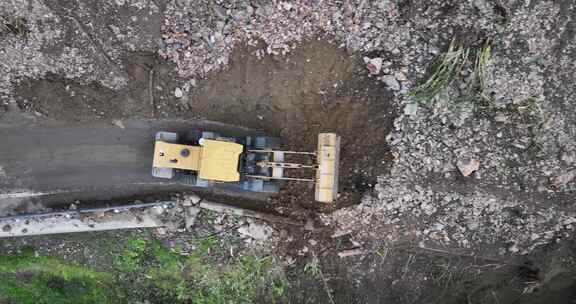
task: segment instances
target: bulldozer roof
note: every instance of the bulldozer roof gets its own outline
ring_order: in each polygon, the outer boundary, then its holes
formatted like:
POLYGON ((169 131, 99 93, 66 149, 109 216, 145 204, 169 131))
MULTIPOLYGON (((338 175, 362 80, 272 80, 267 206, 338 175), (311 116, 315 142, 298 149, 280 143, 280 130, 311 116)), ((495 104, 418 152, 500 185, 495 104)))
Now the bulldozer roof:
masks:
POLYGON ((215 181, 228 182, 240 181, 240 175, 238 171, 239 159, 240 155, 243 151, 244 147, 238 143, 206 139, 202 139, 199 146, 194 146, 178 144, 168 143, 161 141, 156 141, 155 146, 153 166, 161 168, 170 168, 197 171, 199 178, 215 181))
POLYGON ((227 182, 240 181, 240 175, 238 171, 239 161, 240 154, 243 152, 244 147, 240 144, 229 142, 205 139, 202 139, 200 144, 202 148, 200 162, 199 178, 227 182))

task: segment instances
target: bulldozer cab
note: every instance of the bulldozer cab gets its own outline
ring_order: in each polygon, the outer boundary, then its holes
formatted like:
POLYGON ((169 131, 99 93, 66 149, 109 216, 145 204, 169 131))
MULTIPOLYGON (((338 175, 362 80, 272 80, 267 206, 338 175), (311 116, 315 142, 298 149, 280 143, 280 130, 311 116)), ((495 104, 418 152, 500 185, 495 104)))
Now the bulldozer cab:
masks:
POLYGON ((205 139, 200 140, 201 149, 201 153, 199 173, 199 178, 224 182, 234 182, 240 180, 240 175, 238 171, 240 156, 244 149, 242 145, 236 143, 206 139, 205 139))
POLYGON ((157 141, 155 144, 153 167, 179 169, 184 170, 197 171, 200 178, 207 180, 222 182, 233 182, 241 180, 238 170, 239 159, 244 147, 239 144, 230 142, 207 139, 201 139, 198 146, 193 146, 157 141))

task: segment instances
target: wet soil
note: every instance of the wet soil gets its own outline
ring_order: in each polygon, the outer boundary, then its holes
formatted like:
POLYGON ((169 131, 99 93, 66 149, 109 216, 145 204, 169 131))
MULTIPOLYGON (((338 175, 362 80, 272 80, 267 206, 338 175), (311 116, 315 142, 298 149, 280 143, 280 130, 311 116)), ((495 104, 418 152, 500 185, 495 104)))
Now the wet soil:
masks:
MULTIPOLYGON (((37 205, 54 208, 63 204, 67 209, 70 203, 79 200, 83 202, 83 206, 90 204, 104 206, 116 201, 125 204, 136 199, 144 200, 143 196, 153 199, 158 195, 165 197, 178 192, 201 191, 203 196, 212 193, 230 194, 231 191, 217 187, 210 189, 201 189, 154 178, 150 173, 154 134, 160 129, 185 134, 190 128, 209 129, 227 134, 246 135, 250 130, 228 125, 195 120, 134 120, 126 120, 118 125, 99 123, 85 123, 81 126, 61 126, 44 124, 40 126, 30 126, 22 125, 0 128, 0 137, 3 143, 0 147, 0 161, 2 172, 0 179, 0 216, 15 212, 21 213, 37 205)), ((234 191, 235 202, 243 197, 252 201, 265 200, 268 196, 261 193, 234 191)), ((251 205, 260 209, 263 204, 257 205, 251 205)))
MULTIPOLYGON (((390 94, 383 85, 372 78, 368 78, 365 68, 358 56, 350 55, 327 42, 309 41, 300 45, 286 57, 267 57, 260 59, 253 55, 254 48, 243 48, 234 53, 229 70, 200 83, 200 89, 190 97, 189 105, 193 113, 207 119, 263 130, 268 134, 281 137, 283 148, 298 151, 315 151, 318 132, 335 132, 342 136, 342 145, 340 167, 340 195, 335 205, 336 208, 357 203, 364 192, 375 185, 377 176, 385 174, 389 165, 382 161, 389 151, 385 139, 392 126, 395 111, 388 101, 390 94)), ((321 206, 313 201, 314 194, 312 184, 287 182, 276 201, 289 206, 300 205, 307 208, 330 209, 335 206, 321 206)), ((312 176, 311 172, 287 172, 293 176, 301 177, 312 176)))

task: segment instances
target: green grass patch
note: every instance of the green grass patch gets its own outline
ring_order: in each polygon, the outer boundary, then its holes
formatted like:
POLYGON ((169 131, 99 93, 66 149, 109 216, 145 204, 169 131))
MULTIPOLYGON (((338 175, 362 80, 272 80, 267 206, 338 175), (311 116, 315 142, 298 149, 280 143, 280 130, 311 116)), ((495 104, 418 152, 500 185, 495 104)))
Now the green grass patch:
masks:
POLYGON ((148 240, 141 238, 135 238, 129 240, 126 244, 124 249, 117 262, 122 270, 129 272, 137 270, 142 262, 146 250, 148 246, 148 240))
POLYGON ((16 16, 0 16, 0 36, 8 34, 26 36, 29 32, 26 19, 16 16))
POLYGON ((17 303, 31 304, 87 303, 132 303, 137 302, 162 303, 197 303, 201 304, 218 303, 274 303, 281 299, 288 285, 274 258, 249 255, 230 258, 215 254, 219 240, 215 235, 197 240, 196 251, 184 254, 181 249, 170 249, 157 240, 146 237, 135 237, 112 249, 102 249, 111 256, 110 265, 102 265, 109 272, 103 272, 48 256, 39 256, 32 250, 25 250, 21 255, 0 255, 0 303, 2 299, 17 303))
POLYGON ((231 264, 219 270, 211 267, 204 267, 199 269, 203 270, 195 275, 196 281, 196 289, 193 294, 192 298, 192 303, 205 304, 230 303, 253 303, 255 299, 263 303, 276 303, 283 295, 288 286, 286 279, 273 270, 274 260, 270 257, 261 258, 252 256, 246 256, 237 259, 231 264))
POLYGON ((447 51, 441 55, 439 59, 432 65, 430 77, 424 82, 411 91, 409 95, 413 100, 423 103, 430 103, 455 80, 466 67, 470 67, 472 71, 470 82, 467 86, 468 90, 467 94, 482 101, 491 99, 484 92, 486 88, 487 65, 490 59, 491 53, 491 43, 488 39, 479 47, 469 47, 457 42, 454 39, 450 44, 447 51))
POLYGON ((306 263, 304 267, 304 273, 315 279, 320 277, 321 271, 321 270, 318 258, 313 258, 310 262, 306 263))
POLYGON ((530 97, 520 103, 510 105, 508 111, 514 114, 518 114, 522 122, 526 124, 531 124, 540 123, 545 120, 544 117, 544 113, 540 105, 540 102, 534 97, 530 97))
POLYGON ((218 240, 216 236, 212 235, 201 239, 198 243, 198 248, 197 250, 199 255, 204 256, 208 255, 216 246, 218 244, 218 240))
POLYGON ((257 298, 259 302, 273 303, 282 297, 287 286, 287 282, 283 277, 282 272, 276 270, 275 260, 271 257, 244 256, 235 258, 219 263, 213 260, 211 253, 218 243, 217 237, 211 236, 197 241, 197 249, 192 253, 184 254, 179 250, 169 249, 158 241, 152 241, 142 242, 136 239, 128 241, 120 258, 120 267, 131 278, 135 285, 141 286, 139 290, 152 290, 156 297, 172 303, 253 303, 257 298))
POLYGON ((27 250, 19 255, 0 255, 0 296, 8 299, 16 303, 103 303, 113 303, 109 290, 112 285, 113 278, 111 274, 94 270, 88 267, 69 264, 55 258, 44 256, 36 256, 33 251, 27 250))
POLYGON ((165 247, 160 242, 152 242, 150 248, 153 260, 151 264, 147 267, 146 276, 153 284, 157 288, 166 295, 174 297, 177 300, 183 300, 188 298, 188 276, 184 270, 185 268, 185 257, 177 251, 173 251, 165 247))

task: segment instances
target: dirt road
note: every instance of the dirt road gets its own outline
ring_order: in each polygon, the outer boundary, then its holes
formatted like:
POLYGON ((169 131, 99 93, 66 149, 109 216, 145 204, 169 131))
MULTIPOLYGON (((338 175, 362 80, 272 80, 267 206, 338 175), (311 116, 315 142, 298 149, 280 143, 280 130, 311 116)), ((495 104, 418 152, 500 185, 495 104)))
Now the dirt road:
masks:
POLYGON ((16 126, 0 128, 0 206, 19 204, 42 197, 43 202, 60 202, 77 199, 86 200, 111 200, 121 197, 130 197, 174 191, 190 190, 190 187, 175 184, 154 178, 149 174, 153 150, 153 135, 159 130, 182 132, 192 129, 206 129, 233 132, 241 132, 245 130, 220 124, 203 121, 183 121, 126 121, 116 124, 92 124, 79 127, 61 126, 16 126))

